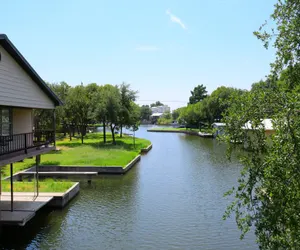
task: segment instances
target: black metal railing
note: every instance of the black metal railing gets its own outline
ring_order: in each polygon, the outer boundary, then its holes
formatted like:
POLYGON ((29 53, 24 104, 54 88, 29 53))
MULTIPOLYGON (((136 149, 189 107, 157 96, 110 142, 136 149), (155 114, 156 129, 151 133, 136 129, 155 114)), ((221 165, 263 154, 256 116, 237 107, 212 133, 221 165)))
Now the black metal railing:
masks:
POLYGON ((27 154, 29 149, 36 148, 44 146, 47 146, 55 142, 55 135, 54 131, 34 131, 36 132, 29 133, 17 134, 5 136, 0 136, 0 156, 1 156, 17 152, 21 152, 23 151, 26 155, 27 154))

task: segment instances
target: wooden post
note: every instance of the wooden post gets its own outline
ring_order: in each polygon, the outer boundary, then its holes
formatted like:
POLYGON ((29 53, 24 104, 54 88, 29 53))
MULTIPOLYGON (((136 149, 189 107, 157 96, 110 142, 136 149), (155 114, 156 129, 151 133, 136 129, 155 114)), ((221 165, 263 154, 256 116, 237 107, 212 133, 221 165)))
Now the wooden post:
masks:
POLYGON ((40 155, 37 155, 36 158, 36 186, 37 196, 39 196, 39 174, 38 169, 40 162, 40 155))
POLYGON ((11 188, 11 212, 13 212, 13 163, 11 163, 10 166, 10 174, 11 188))
POLYGON ((24 136, 25 152, 26 155, 28 153, 27 148, 27 133, 25 133, 24 136))

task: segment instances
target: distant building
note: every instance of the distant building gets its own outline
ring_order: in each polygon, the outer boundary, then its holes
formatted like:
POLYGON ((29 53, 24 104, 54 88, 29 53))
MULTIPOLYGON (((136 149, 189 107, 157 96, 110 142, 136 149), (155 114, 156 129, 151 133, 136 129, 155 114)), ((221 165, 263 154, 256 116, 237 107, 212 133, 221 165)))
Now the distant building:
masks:
POLYGON ((241 128, 247 131, 248 136, 249 137, 245 139, 244 146, 246 149, 249 147, 249 140, 253 142, 257 141, 258 139, 255 130, 262 129, 264 129, 264 132, 266 137, 266 141, 269 146, 272 145, 271 135, 275 133, 275 130, 273 126, 273 122, 272 119, 263 119, 260 124, 259 126, 255 127, 254 128, 251 121, 249 121, 241 128))
POLYGON ((162 105, 164 106, 160 106, 152 107, 151 110, 152 110, 152 114, 159 113, 163 114, 164 113, 170 112, 170 107, 167 105, 162 105))
POLYGON ((212 124, 212 126, 214 130, 214 137, 216 137, 220 135, 223 135, 224 133, 225 128, 226 124, 224 123, 222 123, 216 122, 212 124))

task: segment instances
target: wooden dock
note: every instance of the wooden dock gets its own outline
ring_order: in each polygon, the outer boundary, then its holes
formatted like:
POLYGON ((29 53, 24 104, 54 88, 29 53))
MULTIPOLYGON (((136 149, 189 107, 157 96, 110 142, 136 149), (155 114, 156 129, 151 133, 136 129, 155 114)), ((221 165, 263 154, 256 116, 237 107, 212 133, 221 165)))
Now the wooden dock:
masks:
POLYGON ((1 199, 0 206, 0 224, 4 225, 23 226, 35 216, 37 211, 45 206, 50 207, 62 208, 72 200, 79 192, 79 183, 75 183, 72 187, 65 192, 40 192, 38 196, 33 192, 14 192, 13 203, 13 211, 11 211, 11 192, 2 192, 0 199, 1 199))
POLYGON ((0 203, 1 216, 0 221, 1 225, 13 225, 24 226, 27 222, 33 218, 38 210, 39 210, 52 200, 55 197, 48 194, 39 195, 37 198, 34 193, 14 193, 14 200, 13 204, 15 210, 11 211, 11 197, 10 193, 3 192, 1 196, 1 205, 0 203))

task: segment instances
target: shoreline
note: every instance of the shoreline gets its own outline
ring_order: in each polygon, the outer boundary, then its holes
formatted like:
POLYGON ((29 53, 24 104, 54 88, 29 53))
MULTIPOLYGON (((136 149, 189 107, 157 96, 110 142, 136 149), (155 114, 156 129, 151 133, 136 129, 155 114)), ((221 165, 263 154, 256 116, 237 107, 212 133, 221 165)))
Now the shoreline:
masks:
POLYGON ((147 132, 151 132, 166 133, 180 133, 184 134, 193 135, 205 138, 212 138, 214 137, 213 134, 209 133, 198 132, 194 131, 179 130, 169 129, 171 130, 165 129, 148 129, 147 132))

